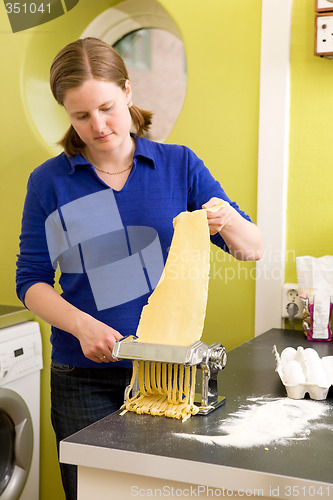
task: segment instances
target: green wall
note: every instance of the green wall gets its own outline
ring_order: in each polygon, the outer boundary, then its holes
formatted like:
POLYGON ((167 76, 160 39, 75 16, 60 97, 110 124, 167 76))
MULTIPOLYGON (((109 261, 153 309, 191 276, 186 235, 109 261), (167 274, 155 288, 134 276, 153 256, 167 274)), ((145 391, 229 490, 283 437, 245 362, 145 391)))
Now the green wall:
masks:
POLYGON ((317 257, 333 253, 333 204, 331 200, 333 189, 333 173, 332 162, 333 148, 331 118, 331 108, 333 104, 332 82, 333 78, 333 60, 314 56, 314 27, 315 23, 314 2, 310 0, 294 0, 292 12, 291 51, 291 96, 290 119, 290 147, 287 210, 286 261, 286 282, 297 282, 295 256, 310 255, 317 257))
MULTIPOLYGON (((187 56, 188 88, 184 105, 178 120, 167 142, 187 144, 200 156, 231 197, 256 221, 256 201, 260 44, 261 0, 248 0, 240 4, 226 0, 158 0, 176 23, 182 35, 187 56)), ((66 15, 36 28, 12 34, 3 5, 0 9, 0 64, 2 76, 0 83, 2 99, 2 118, 0 126, 1 154, 0 212, 2 235, 0 250, 0 304, 19 304, 15 294, 14 276, 22 209, 28 175, 39 164, 53 154, 53 150, 42 140, 28 110, 35 112, 35 118, 47 126, 54 105, 44 101, 38 89, 44 87, 52 58, 61 47, 78 37, 89 22, 101 12, 119 2, 110 0, 80 0, 79 4, 66 15)), ((212 250, 211 277, 204 340, 208 342, 222 341, 229 350, 254 336, 254 263, 238 263, 218 250, 212 250)), ((49 416, 49 326, 41 322, 44 351, 44 369, 42 373, 41 417, 41 500, 59 500, 63 498, 57 464, 54 439, 49 416)), ((320 68, 326 67, 328 72, 332 62, 316 61, 320 68)), ((304 0, 298 0, 299 7, 304 0)))
MULTIPOLYGON (((187 144, 202 158, 215 177, 219 180, 229 196, 256 220, 257 163, 258 149, 258 122, 261 15, 261 0, 248 0, 240 6, 227 0, 199 1, 158 0, 174 19, 182 35, 186 51, 188 68, 188 87, 184 105, 178 120, 167 142, 178 142, 187 144)), ((203 339, 209 343, 220 339, 229 350, 254 336, 254 314, 255 264, 236 261, 213 247, 212 254, 208 305, 203 339)))

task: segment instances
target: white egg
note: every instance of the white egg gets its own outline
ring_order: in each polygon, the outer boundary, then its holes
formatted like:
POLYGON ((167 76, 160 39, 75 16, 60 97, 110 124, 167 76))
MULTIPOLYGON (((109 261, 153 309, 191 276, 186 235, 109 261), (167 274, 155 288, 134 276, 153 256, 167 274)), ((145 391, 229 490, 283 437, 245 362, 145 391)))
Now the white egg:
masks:
POLYGON ((317 367, 311 366, 307 374, 307 379, 308 383, 315 385, 317 385, 320 387, 327 387, 331 384, 329 384, 327 375, 323 367, 320 364, 319 368, 317 365, 317 367))
POLYGON ((285 383, 289 385, 294 385, 301 384, 306 382, 306 378, 302 368, 299 362, 293 360, 291 361, 290 362, 286 364, 284 369, 285 375, 285 383))
POLYGON ((306 365, 312 370, 318 370, 322 369, 323 365, 322 364, 322 360, 321 362, 320 358, 314 358, 307 361, 306 360, 306 365))
POLYGON ((305 359, 309 361, 312 360, 320 360, 319 356, 317 352, 317 351, 312 348, 306 348, 304 351, 303 355, 305 359))
POLYGON ((292 347, 288 347, 284 349, 281 354, 281 361, 284 363, 286 363, 294 359, 296 355, 296 350, 292 347))

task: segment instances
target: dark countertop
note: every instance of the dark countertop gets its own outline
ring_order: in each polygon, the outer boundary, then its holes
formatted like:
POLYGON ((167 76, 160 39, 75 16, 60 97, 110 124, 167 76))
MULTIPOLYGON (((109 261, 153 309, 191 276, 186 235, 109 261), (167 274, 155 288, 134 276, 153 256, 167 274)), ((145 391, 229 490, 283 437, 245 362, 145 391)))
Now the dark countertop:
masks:
MULTIPOLYGON (((308 342, 302 332, 272 329, 229 352, 226 368, 220 374, 220 392, 227 397, 225 405, 206 416, 195 416, 184 422, 164 417, 156 417, 127 413, 122 417, 116 412, 70 437, 62 443, 62 461, 80 464, 80 460, 72 459, 76 445, 81 445, 77 450, 81 456, 83 449, 103 452, 103 469, 131 471, 130 457, 135 453, 136 464, 143 462, 147 457, 147 476, 151 474, 152 464, 161 458, 176 460, 178 465, 183 462, 205 464, 215 466, 229 467, 231 472, 236 470, 240 472, 251 471, 262 474, 275 475, 326 483, 332 483, 333 443, 332 433, 333 421, 332 411, 328 411, 322 418, 323 426, 314 428, 307 439, 292 441, 286 444, 272 443, 246 448, 219 446, 215 444, 201 442, 195 439, 182 439, 177 434, 189 434, 212 435, 223 434, 223 422, 245 405, 249 405, 249 398, 286 398, 286 391, 275 369, 275 360, 272 350, 274 343, 279 353, 287 346, 315 348, 321 357, 333 354, 333 342, 308 342), (129 452, 123 469, 115 467, 114 461, 125 452, 129 452)), ((332 407, 332 386, 326 399, 322 404, 332 407)), ((99 467, 93 463, 94 458, 92 453, 91 466, 99 467)), ((81 465, 89 465, 85 458, 81 465)), ((174 476, 168 478, 178 480, 174 476)))
POLYGON ((3 328, 34 319, 34 314, 23 306, 0 305, 0 328, 3 328))

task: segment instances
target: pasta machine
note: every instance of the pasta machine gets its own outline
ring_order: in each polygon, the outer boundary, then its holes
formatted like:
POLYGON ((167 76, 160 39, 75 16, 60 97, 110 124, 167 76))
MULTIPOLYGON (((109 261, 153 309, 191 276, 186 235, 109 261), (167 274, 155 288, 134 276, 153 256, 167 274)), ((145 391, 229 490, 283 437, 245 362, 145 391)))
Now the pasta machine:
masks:
POLYGON ((196 387, 194 404, 199 407, 199 414, 206 415, 221 405, 225 402, 225 397, 218 394, 218 372, 225 367, 227 357, 225 349, 223 345, 219 343, 215 343, 209 346, 199 340, 190 346, 176 346, 170 345, 141 343, 139 339, 133 336, 129 336, 115 342, 112 355, 115 360, 128 360, 147 361, 164 363, 181 364, 186 367, 195 366, 201 370, 202 374, 196 377, 196 387))

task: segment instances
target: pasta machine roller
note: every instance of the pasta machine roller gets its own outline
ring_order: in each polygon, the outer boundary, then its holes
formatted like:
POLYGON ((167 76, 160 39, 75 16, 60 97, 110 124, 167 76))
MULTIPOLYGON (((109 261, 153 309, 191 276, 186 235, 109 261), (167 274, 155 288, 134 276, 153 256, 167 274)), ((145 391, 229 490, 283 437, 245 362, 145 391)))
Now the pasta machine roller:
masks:
POLYGON ((139 339, 133 336, 129 336, 115 342, 112 355, 115 360, 128 360, 147 361, 164 363, 183 364, 185 367, 196 366, 201 369, 202 375, 196 378, 196 391, 194 403, 199 407, 199 414, 205 415, 222 405, 225 401, 225 397, 218 395, 218 373, 225 367, 227 357, 225 349, 223 345, 219 343, 215 343, 209 346, 199 340, 190 346, 178 346, 170 345, 141 343, 139 339))

